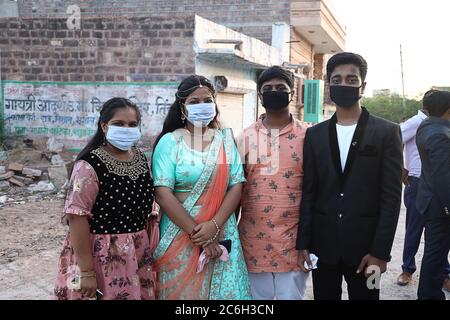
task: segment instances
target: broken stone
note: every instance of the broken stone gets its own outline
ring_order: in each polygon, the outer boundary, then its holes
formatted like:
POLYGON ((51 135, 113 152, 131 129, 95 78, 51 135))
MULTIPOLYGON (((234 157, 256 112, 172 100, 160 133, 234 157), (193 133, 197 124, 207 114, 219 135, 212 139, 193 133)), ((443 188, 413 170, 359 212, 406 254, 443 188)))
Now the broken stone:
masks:
POLYGON ((19 176, 14 176, 13 178, 27 185, 31 184, 35 181, 33 179, 25 177, 19 176))
POLYGON ((1 196, 0 199, 0 204, 2 204, 2 205, 6 203, 8 199, 8 197, 6 196, 1 196))
POLYGON ((10 186, 9 182, 5 181, 0 181, 0 191, 8 190, 10 187, 10 186))
POLYGON ((22 182, 14 178, 11 178, 7 181, 10 181, 8 182, 19 187, 25 187, 25 184, 22 182))
POLYGON ((59 154, 57 155, 52 156, 51 161, 52 165, 57 166, 64 166, 65 164, 65 163, 61 156, 59 154))
POLYGON ((48 170, 49 178, 58 190, 59 190, 65 185, 67 180, 68 180, 68 175, 67 170, 65 166, 52 166, 48 168, 48 170))
POLYGON ((2 175, 0 175, 0 181, 3 180, 7 180, 11 178, 15 175, 14 171, 8 171, 8 172, 2 175))
POLYGON ((8 259, 11 259, 16 257, 19 256, 19 253, 15 251, 13 251, 7 254, 7 256, 8 259))
POLYGON ((0 174, 5 174, 6 172, 6 167, 4 166, 0 166, 0 174))
POLYGON ((10 163, 8 167, 9 170, 12 171, 18 172, 22 172, 22 171, 24 167, 23 165, 15 162, 14 163, 10 163))
POLYGON ((55 191, 55 187, 52 182, 46 181, 41 181, 41 182, 29 186, 28 189, 31 192, 50 192, 55 191))
POLYGON ((52 152, 57 153, 61 152, 63 150, 64 146, 63 144, 59 142, 53 137, 51 137, 47 142, 47 149, 52 152))
POLYGON ((42 175, 42 171, 40 170, 33 169, 27 168, 23 168, 22 173, 24 175, 34 177, 40 177, 42 175))

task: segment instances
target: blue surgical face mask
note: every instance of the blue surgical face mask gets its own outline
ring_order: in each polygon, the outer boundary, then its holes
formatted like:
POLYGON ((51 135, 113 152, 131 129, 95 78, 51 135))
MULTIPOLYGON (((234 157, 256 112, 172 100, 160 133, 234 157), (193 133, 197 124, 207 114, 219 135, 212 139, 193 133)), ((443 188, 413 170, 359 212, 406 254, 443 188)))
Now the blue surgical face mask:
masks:
POLYGON ((216 107, 215 103, 201 103, 197 104, 189 104, 185 106, 188 113, 186 117, 188 121, 192 124, 197 127, 207 127, 216 116, 216 107))
POLYGON ((106 139, 115 147, 123 151, 127 151, 131 149, 134 144, 141 138, 141 133, 139 127, 122 127, 110 125, 109 124, 108 129, 106 136, 106 139))

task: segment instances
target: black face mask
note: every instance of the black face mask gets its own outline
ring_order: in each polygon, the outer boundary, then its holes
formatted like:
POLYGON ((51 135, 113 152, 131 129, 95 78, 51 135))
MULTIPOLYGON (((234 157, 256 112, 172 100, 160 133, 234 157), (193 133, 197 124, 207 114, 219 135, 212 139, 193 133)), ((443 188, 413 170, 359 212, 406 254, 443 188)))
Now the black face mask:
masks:
POLYGON ((263 100, 262 102, 265 109, 274 111, 276 110, 280 110, 286 108, 289 104, 290 102, 289 93, 285 92, 275 91, 269 91, 271 92, 267 92, 263 93, 263 100))
POLYGON ((337 85, 338 86, 330 86, 330 97, 333 102, 338 106, 344 108, 349 108, 353 106, 362 98, 359 91, 360 87, 345 86, 341 86, 337 85))

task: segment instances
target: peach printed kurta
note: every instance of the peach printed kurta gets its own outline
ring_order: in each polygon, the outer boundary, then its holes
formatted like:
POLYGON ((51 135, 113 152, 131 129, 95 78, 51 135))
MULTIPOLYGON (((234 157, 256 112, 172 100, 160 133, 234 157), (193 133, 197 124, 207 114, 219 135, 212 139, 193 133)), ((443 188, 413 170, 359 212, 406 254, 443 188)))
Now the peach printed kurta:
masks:
POLYGON ((302 192, 303 168, 303 146, 305 134, 308 125, 293 118, 291 123, 280 131, 274 130, 268 131, 263 124, 264 114, 257 122, 245 130, 238 140, 239 148, 244 159, 244 166, 247 182, 244 188, 242 200, 242 214, 239 226, 239 230, 245 258, 249 272, 255 273, 270 272, 288 272, 300 270, 297 264, 298 252, 295 248, 299 218, 299 212, 302 192))

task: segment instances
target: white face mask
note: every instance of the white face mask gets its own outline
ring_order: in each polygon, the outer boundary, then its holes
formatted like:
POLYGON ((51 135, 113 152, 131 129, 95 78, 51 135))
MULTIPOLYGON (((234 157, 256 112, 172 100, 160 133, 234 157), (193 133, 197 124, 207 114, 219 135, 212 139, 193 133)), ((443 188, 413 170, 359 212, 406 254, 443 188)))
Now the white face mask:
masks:
POLYGON ((207 127, 216 116, 216 107, 215 103, 209 103, 189 104, 185 106, 188 113, 186 117, 188 121, 192 124, 197 127, 203 127, 201 128, 207 127))
POLYGON ((115 147, 123 151, 127 151, 131 149, 134 144, 141 138, 141 133, 139 127, 131 127, 131 128, 109 125, 107 134, 106 139, 115 147))

